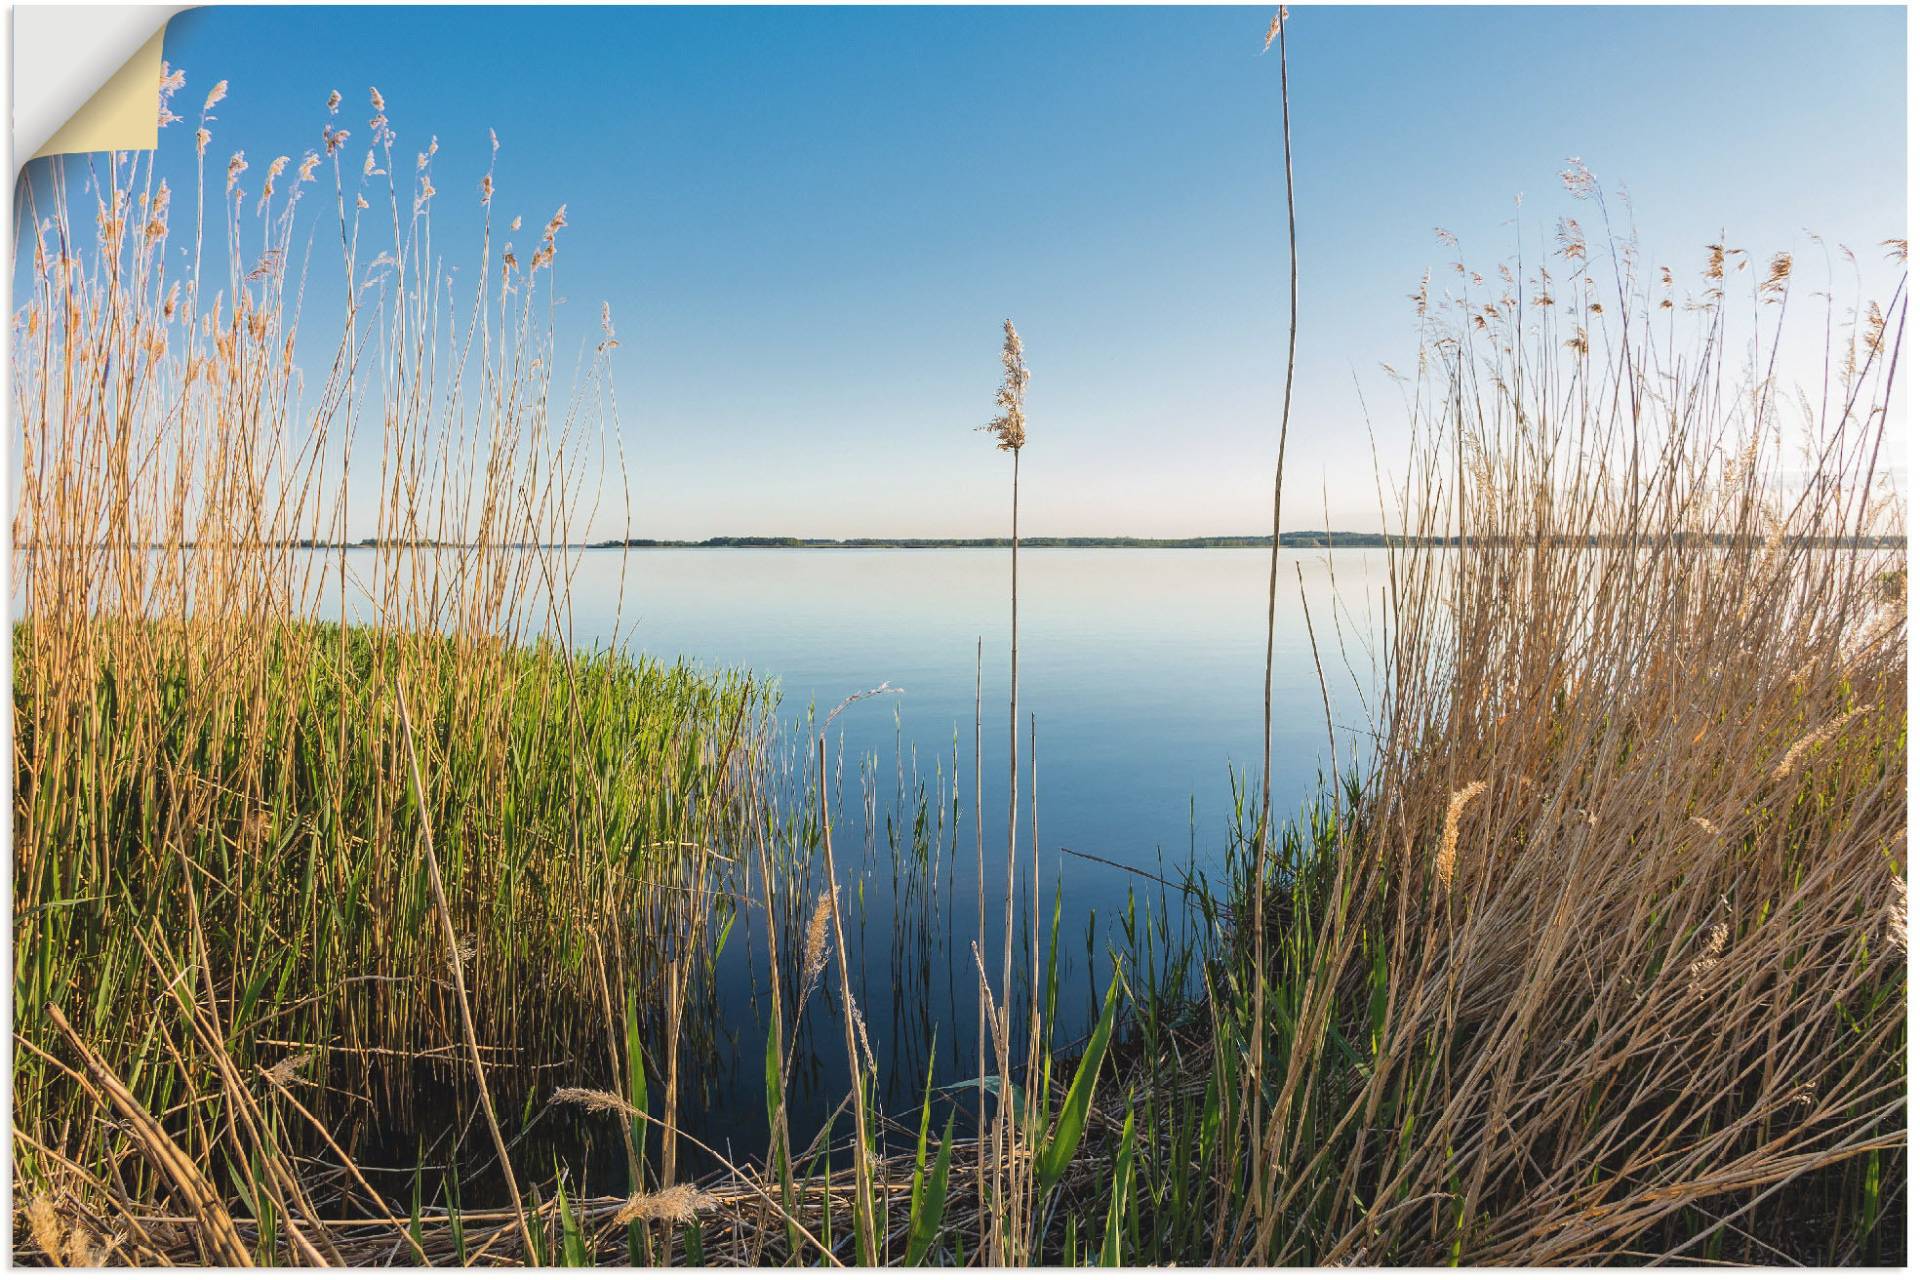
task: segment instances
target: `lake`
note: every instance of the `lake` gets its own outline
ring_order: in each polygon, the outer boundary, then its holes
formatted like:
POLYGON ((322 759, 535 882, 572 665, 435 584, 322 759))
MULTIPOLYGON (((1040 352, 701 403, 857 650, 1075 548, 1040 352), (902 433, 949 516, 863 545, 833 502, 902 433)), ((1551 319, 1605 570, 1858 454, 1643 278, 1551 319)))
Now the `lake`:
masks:
MULTIPOLYGON (((977 930, 972 800, 976 646, 982 649, 988 919, 982 949, 998 984, 1006 836, 1008 556, 1004 549, 845 550, 718 548, 582 551, 573 585, 574 643, 604 645, 617 634, 627 649, 712 667, 744 667, 781 683, 784 723, 888 681, 902 693, 856 702, 836 719, 829 744, 846 780, 834 830, 851 947, 859 949, 854 990, 881 1067, 883 1109, 916 1109, 926 1080, 926 1045, 937 1037, 936 1086, 976 1077, 976 982, 969 945, 977 930), (877 779, 882 813, 904 777, 950 775, 957 751, 962 806, 939 870, 935 927, 916 929, 910 960, 894 945, 916 909, 894 900, 896 879, 881 836, 878 857, 865 853, 867 818, 858 778, 862 758, 877 779)), ((1203 871, 1219 868, 1231 818, 1235 770, 1257 791, 1268 554, 1265 550, 1046 549, 1021 553, 1021 753, 1036 732, 1043 924, 1057 883, 1061 897, 1061 1004, 1056 1041, 1070 1041, 1090 1025, 1091 983, 1104 987, 1130 891, 1161 904, 1154 881, 1062 852, 1062 846, 1176 879, 1189 858, 1203 871), (1087 973, 1089 920, 1098 973, 1087 973)), ((1318 641, 1343 769, 1351 766, 1372 699, 1387 553, 1377 549, 1282 552, 1275 658, 1273 788, 1280 813, 1305 805, 1328 770, 1328 729, 1312 645, 1318 641)), ((719 972, 720 1026, 737 1038, 737 1052, 722 1054, 708 1106, 688 1131, 745 1155, 764 1139, 765 963, 761 922, 747 917, 731 933, 719 972)), ((794 1141, 803 1145, 848 1086, 838 1017, 816 996, 808 1087, 794 1099, 794 1141)), ((1020 814, 1023 865, 1032 856, 1025 772, 1020 814)))

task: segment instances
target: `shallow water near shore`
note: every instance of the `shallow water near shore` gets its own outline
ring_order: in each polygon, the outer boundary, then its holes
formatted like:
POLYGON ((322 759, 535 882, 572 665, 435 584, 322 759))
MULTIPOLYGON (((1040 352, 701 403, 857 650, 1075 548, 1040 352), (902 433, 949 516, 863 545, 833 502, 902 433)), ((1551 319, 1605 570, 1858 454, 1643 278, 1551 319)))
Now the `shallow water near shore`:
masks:
MULTIPOLYGON (((782 722, 792 736, 810 704, 822 715, 849 695, 888 683, 901 692, 852 704, 832 724, 829 766, 841 777, 834 831, 859 1005, 880 1067, 880 1110, 893 1115, 917 1109, 927 1078, 927 1047, 936 1044, 935 1089, 977 1077, 977 978, 970 947, 977 935, 997 985, 1006 880, 1008 554, 1003 550, 768 550, 724 548, 579 552, 572 587, 572 642, 750 670, 780 683, 782 722), (931 852, 931 884, 914 884, 892 864, 885 827, 888 814, 910 823, 916 775, 936 807, 951 806, 957 764, 959 811, 931 852), (977 920, 973 758, 976 652, 981 659, 987 920, 977 920)), ((1069 1045, 1088 1030, 1132 894, 1138 915, 1181 916, 1179 895, 1149 877, 1063 851, 1069 848, 1177 882, 1187 866, 1217 878, 1232 817, 1235 770, 1257 791, 1268 554, 1263 550, 1033 549, 1021 554, 1019 904, 1032 905, 1031 742, 1036 740, 1042 947, 1057 886, 1060 904, 1060 1005, 1054 1041, 1069 1045)), ((1274 678, 1274 797, 1282 815, 1306 804, 1328 773, 1328 705, 1342 770, 1364 749, 1387 561, 1384 550, 1282 551, 1274 678)), ((767 1010, 763 924, 749 911, 734 927, 716 972, 719 1051, 705 1102, 682 1108, 689 1133, 737 1156, 757 1154, 766 1134, 761 1074, 767 1010)), ((803 1145, 846 1093, 848 1077, 836 1017, 815 999, 791 1098, 794 1140, 803 1145)))
MULTIPOLYGON (((1008 554, 1004 549, 670 549, 573 549, 564 621, 536 627, 581 650, 610 647, 712 670, 743 669, 779 688, 777 767, 789 773, 814 767, 807 718, 885 682, 892 691, 847 706, 829 732, 834 839, 855 996, 878 1067, 879 1110, 911 1119, 927 1086, 930 1047, 934 1090, 978 1078, 976 941, 998 988, 1007 882, 1008 554), (986 867, 976 870, 974 746, 977 657, 980 685, 986 867), (981 921, 975 893, 982 879, 987 909, 981 921)), ((1036 549, 1020 555, 1019 853, 1016 874, 1016 1002, 1023 998, 1037 794, 1041 946, 1059 893, 1058 1046, 1070 1046, 1088 1030, 1128 924, 1165 919, 1176 946, 1190 921, 1175 888, 1188 868, 1217 882, 1234 814, 1236 773, 1248 800, 1257 794, 1268 559, 1265 549, 1036 549)), ((1329 776, 1329 736, 1345 772, 1364 762, 1388 558, 1381 549, 1282 550, 1274 660, 1274 797, 1281 818, 1302 809, 1329 776)), ((742 1162, 759 1157, 767 1141, 763 1073, 769 1006, 764 920, 750 870, 742 882, 748 899, 720 951, 683 1084, 679 1120, 688 1134, 742 1162)), ((795 1143, 804 1146, 846 1098, 849 1080, 835 991, 811 1000, 795 1056, 789 1111, 795 1143)), ((336 562, 347 566, 346 619, 365 620, 374 553, 356 549, 294 552, 321 618, 341 616, 336 562)), ((560 1136, 555 1153, 604 1189, 625 1187, 619 1144, 579 1154, 560 1136)), ((564 1083, 604 1086, 598 1061, 564 1083)), ((970 1110, 972 1086, 950 1096, 970 1110)), ((396 1134, 396 1158, 414 1143, 396 1134)))

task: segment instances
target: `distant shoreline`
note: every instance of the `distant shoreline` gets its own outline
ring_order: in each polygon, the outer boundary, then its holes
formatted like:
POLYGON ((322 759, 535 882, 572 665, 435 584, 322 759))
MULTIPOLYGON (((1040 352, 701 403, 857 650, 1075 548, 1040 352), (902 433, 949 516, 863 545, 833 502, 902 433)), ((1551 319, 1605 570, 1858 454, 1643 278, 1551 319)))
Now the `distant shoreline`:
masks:
MULTIPOLYGON (((1007 537, 961 538, 815 538, 737 536, 690 540, 626 539, 550 544, 499 544, 513 549, 592 550, 754 549, 763 550, 895 550, 1006 549, 1011 545, 1007 537)), ((1037 536, 1021 538, 1022 549, 1268 549, 1274 544, 1270 534, 1178 538, 1037 536)), ((1384 549, 1392 547, 1453 547, 1463 545, 1463 539, 1356 533, 1344 531, 1299 531, 1280 534, 1279 543, 1283 549, 1384 549)), ((362 550, 382 548, 471 548, 471 543, 369 538, 345 543, 302 539, 245 545, 304 550, 362 550)), ((1787 538, 1795 546, 1883 550, 1906 548, 1905 535, 1878 535, 1867 537, 1787 538)), ((1682 533, 1669 536, 1671 541, 1713 546, 1730 546, 1733 540, 1724 535, 1703 536, 1682 533)), ((1551 538, 1548 545, 1617 545, 1621 539, 1592 536, 1579 539, 1551 538)), ((1467 538, 1464 545, 1510 545, 1519 540, 1467 538)), ((15 551, 33 551, 37 544, 16 544, 15 551)), ((147 544, 149 550, 165 550, 160 544, 147 544)), ((195 543, 182 543, 179 549, 194 549, 195 543)))

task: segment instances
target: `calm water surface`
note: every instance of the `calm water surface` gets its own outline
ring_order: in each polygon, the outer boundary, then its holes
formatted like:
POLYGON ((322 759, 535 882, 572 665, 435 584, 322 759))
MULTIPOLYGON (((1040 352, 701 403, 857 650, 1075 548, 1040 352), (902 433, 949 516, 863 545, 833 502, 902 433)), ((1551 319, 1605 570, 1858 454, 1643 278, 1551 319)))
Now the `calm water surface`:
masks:
MULTIPOLYGON (((717 667, 745 667, 780 682, 786 723, 886 681, 905 692, 855 703, 834 724, 831 746, 847 780, 836 823, 836 849, 857 951, 855 993, 880 1063, 884 1108, 915 1109, 926 1079, 926 1046, 938 1043, 935 1086, 975 1078, 976 983, 969 944, 979 931, 997 984, 1006 853, 1008 557, 1004 550, 650 550, 583 552, 573 586, 574 639, 717 667), (943 849, 930 929, 924 903, 897 902, 891 858, 863 852, 868 819, 857 781, 861 759, 879 780, 882 813, 901 776, 951 770, 957 746, 962 805, 951 848, 943 849), (976 646, 983 648, 988 922, 978 930, 972 808, 976 646)), ((1071 1040, 1090 1024, 1091 985, 1104 986, 1130 893, 1160 898, 1154 882, 1062 852, 1063 846, 1177 878, 1189 859, 1202 870, 1218 869, 1231 820, 1234 770, 1257 783, 1268 554, 1259 550, 1036 549, 1021 555, 1021 752, 1036 732, 1043 913, 1061 892, 1062 995, 1057 1040, 1071 1040)), ((1343 768, 1351 764, 1371 702, 1386 554, 1376 550, 1283 553, 1274 689, 1276 807, 1304 805, 1328 770, 1328 731, 1312 645, 1318 642, 1343 768)), ((719 973, 720 1024, 737 1048, 723 1055, 697 1136, 745 1154, 764 1141, 765 962, 760 921, 745 917, 732 931, 719 973)), ((795 1142, 804 1143, 848 1088, 837 1013, 816 996, 794 1109, 795 1142)), ((1022 779, 1021 862, 1031 859, 1027 780, 1022 779)))

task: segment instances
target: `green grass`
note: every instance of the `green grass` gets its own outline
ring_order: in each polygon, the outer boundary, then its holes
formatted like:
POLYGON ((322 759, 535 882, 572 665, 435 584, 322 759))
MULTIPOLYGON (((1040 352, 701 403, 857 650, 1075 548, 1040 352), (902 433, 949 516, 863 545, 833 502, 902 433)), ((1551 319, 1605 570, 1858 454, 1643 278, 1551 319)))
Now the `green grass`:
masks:
MULTIPOLYGON (((98 1052, 124 1069, 140 1102, 184 1133, 221 1124, 193 1041, 154 1016, 168 987, 217 1000, 224 1048, 243 1072, 308 1053, 297 1074, 326 1083, 308 1103, 338 1133, 409 1116, 424 1082, 461 1083, 461 1040, 420 848, 420 813, 405 778, 393 683, 404 679, 419 738, 434 835, 458 932, 473 950, 465 965, 480 1041, 498 1085, 534 1090, 540 1063, 604 1060, 607 1019, 595 963, 598 948, 615 984, 657 1029, 666 972, 731 917, 725 888, 732 870, 708 852, 746 821, 739 781, 760 723, 761 694, 740 677, 616 656, 309 625, 275 624, 222 665, 215 639, 176 623, 120 624, 88 638, 77 669, 73 638, 16 627, 15 1031, 39 1049, 59 1050, 43 1011, 58 1003, 98 1052)), ((30 1052, 17 1057, 15 1126, 50 1146, 88 1107, 73 1082, 30 1052)))

